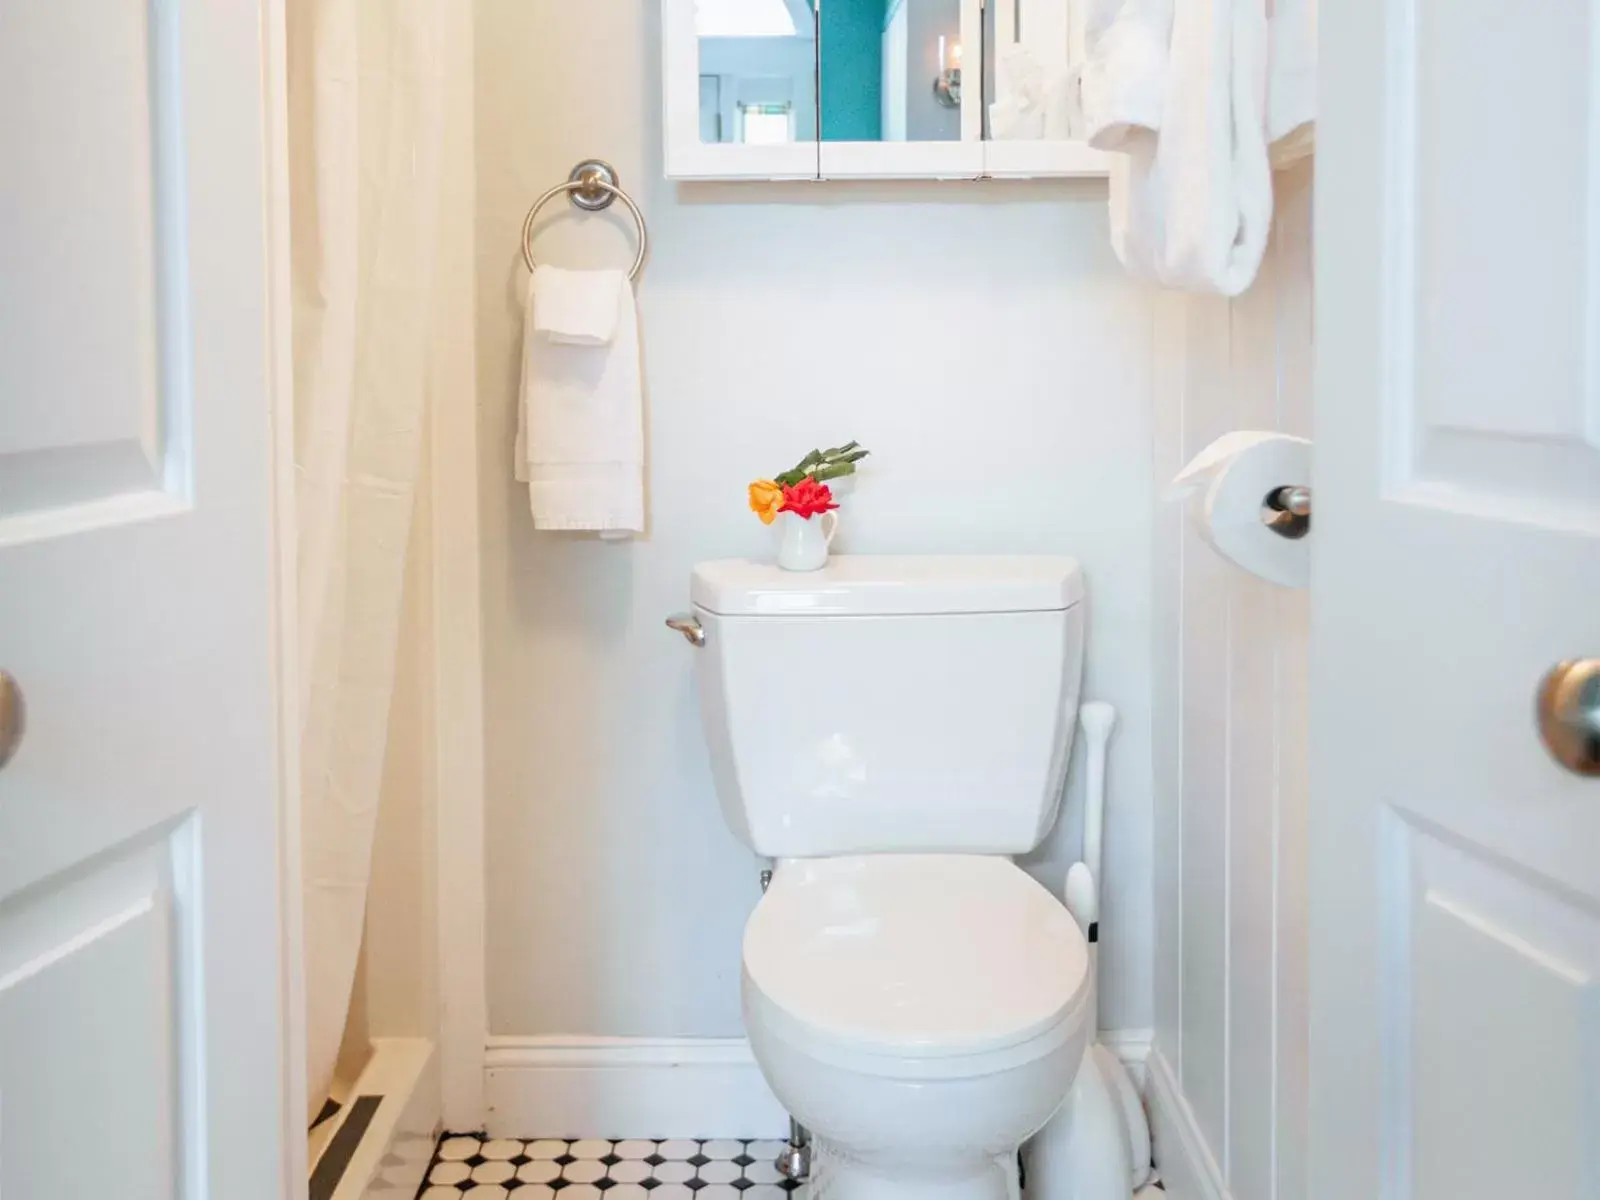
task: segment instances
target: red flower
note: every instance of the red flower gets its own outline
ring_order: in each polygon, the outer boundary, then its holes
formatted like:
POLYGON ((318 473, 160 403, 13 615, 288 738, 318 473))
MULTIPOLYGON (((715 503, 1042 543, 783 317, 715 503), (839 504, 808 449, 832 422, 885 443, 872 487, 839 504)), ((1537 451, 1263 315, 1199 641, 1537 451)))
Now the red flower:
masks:
POLYGON ((830 488, 825 484, 817 482, 814 477, 808 475, 797 484, 783 486, 783 501, 780 511, 791 512, 808 520, 816 515, 840 507, 834 500, 830 488))

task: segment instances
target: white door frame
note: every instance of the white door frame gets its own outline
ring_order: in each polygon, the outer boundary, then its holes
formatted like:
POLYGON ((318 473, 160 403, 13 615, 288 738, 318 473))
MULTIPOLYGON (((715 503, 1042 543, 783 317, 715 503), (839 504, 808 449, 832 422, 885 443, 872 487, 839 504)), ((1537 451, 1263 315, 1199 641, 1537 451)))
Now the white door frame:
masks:
MULTIPOLYGON (((472 403, 430 405, 428 447, 433 530, 432 571, 432 690, 434 753, 436 922, 439 1011, 438 1049, 442 1117, 446 1130, 469 1131, 485 1127, 485 1056, 488 1035, 485 924, 485 809, 483 679, 477 406, 472 403)), ((468 329, 454 331, 469 342, 460 358, 460 369, 473 372, 470 382, 452 377, 447 395, 471 397, 477 393, 471 342, 476 322, 469 318, 468 329)))
POLYGON ((267 128, 264 136, 268 160, 265 168, 269 294, 267 300, 271 410, 272 552, 274 560, 272 612, 276 698, 280 847, 280 989, 283 1017, 280 1073, 281 1079, 285 1196, 293 1200, 306 1196, 309 1170, 305 1124, 306 1054, 299 749, 297 579, 297 524, 295 480, 288 128, 286 0, 261 0, 263 43, 262 81, 267 128))

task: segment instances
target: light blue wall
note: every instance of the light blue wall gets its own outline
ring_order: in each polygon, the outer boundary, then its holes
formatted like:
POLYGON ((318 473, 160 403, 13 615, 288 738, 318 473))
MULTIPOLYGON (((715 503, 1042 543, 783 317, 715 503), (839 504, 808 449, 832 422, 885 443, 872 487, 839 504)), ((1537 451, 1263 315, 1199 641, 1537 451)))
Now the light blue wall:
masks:
POLYGON ((702 76, 717 76, 721 111, 702 121, 702 140, 714 140, 732 141, 735 122, 734 110, 738 103, 787 103, 793 105, 796 142, 811 142, 816 140, 815 65, 815 44, 808 29, 806 36, 787 38, 707 38, 700 41, 699 69, 702 76))
POLYGON ((828 0, 821 8, 821 134, 824 141, 877 141, 881 139, 882 35, 886 11, 885 0, 828 0))

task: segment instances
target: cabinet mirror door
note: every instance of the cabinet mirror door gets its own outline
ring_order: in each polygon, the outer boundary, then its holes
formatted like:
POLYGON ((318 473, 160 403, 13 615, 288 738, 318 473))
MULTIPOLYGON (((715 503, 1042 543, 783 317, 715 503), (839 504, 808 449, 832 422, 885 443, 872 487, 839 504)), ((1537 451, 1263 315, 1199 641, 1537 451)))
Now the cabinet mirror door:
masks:
POLYGON ((1083 118, 1079 101, 1078 68, 1084 53, 1083 18, 1087 0, 989 0, 984 13, 984 118, 986 175, 1022 177, 1105 174, 1106 158, 1083 143, 1083 118))
POLYGON ((820 162, 822 177, 975 177, 982 174, 982 61, 979 52, 982 23, 980 0, 823 0, 818 21, 820 162))
POLYGON ((699 127, 701 142, 752 145, 780 145, 815 142, 817 134, 817 17, 808 0, 696 0, 696 23, 699 57, 699 127))
POLYGON ((815 178, 817 171, 817 13, 812 0, 665 0, 663 34, 666 64, 667 162, 669 175, 684 178, 815 178))

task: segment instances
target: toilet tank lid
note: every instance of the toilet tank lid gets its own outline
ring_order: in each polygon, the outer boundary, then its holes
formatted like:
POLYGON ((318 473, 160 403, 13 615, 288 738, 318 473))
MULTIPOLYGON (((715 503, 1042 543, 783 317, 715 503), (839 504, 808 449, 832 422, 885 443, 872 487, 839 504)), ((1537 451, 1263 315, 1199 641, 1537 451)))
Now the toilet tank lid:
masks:
POLYGON ((1083 600, 1082 570, 1074 558, 1045 556, 838 556, 817 571, 793 572, 752 560, 721 560, 697 564, 692 574, 691 597, 694 604, 709 613, 728 616, 891 615, 1063 611, 1083 600))

